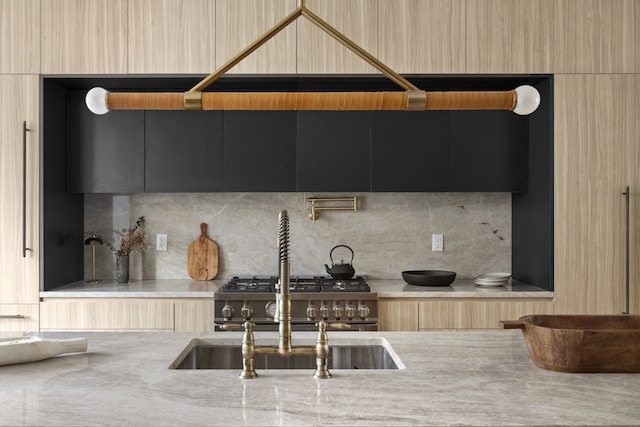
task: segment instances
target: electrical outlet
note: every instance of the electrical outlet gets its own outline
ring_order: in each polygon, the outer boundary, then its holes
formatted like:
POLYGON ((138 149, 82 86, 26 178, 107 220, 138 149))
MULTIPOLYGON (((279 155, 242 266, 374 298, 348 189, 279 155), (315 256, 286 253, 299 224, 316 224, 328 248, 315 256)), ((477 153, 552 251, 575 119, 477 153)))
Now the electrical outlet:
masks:
POLYGON ((156 250, 159 251, 167 251, 168 249, 168 241, 167 234, 157 234, 157 239, 156 250))
POLYGON ((444 250, 444 246, 443 244, 444 238, 443 234, 433 234, 432 237, 432 251, 442 251, 444 250))

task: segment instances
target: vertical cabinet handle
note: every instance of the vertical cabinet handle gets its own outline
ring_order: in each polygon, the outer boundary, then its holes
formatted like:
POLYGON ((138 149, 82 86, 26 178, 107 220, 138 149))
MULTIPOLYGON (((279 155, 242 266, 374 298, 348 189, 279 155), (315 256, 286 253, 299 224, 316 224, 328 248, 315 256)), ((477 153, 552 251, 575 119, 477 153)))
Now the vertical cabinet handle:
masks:
POLYGON ((23 120, 23 202, 22 200, 23 216, 22 220, 23 226, 23 258, 26 257, 26 253, 32 249, 27 248, 26 235, 27 227, 26 223, 27 215, 27 173, 27 132, 31 131, 27 127, 27 122, 23 120))
POLYGON ((629 185, 627 185, 624 193, 626 205, 626 243, 625 254, 626 258, 625 293, 625 310, 624 314, 630 314, 630 306, 629 308, 630 300, 630 189, 629 185))

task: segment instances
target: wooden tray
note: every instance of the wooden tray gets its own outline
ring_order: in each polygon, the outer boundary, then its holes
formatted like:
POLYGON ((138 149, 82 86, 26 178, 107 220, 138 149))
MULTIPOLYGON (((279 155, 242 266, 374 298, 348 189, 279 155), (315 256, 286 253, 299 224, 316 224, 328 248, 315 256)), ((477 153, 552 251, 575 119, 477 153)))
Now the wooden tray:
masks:
POLYGON ((521 329, 533 362, 536 366, 550 370, 564 372, 617 373, 640 373, 640 315, 528 315, 516 321, 500 321, 501 326, 505 329, 521 329))

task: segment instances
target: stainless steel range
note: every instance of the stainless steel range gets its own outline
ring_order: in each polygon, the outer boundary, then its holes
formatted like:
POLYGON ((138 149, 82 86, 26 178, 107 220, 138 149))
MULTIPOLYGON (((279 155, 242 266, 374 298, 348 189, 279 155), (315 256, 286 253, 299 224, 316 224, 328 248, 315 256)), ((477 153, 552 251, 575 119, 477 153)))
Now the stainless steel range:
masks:
MULTIPOLYGON (((316 323, 321 320, 336 321, 349 324, 352 331, 377 330, 378 324, 377 293, 372 292, 364 276, 358 276, 345 280, 337 280, 327 276, 291 276, 289 289, 291 294, 291 325, 293 331, 317 330, 316 323)), ((221 325, 225 323, 241 323, 250 319, 255 325, 254 330, 278 331, 276 311, 276 286, 279 278, 275 276, 263 276, 241 277, 235 276, 215 292, 215 330, 222 330, 221 325)))

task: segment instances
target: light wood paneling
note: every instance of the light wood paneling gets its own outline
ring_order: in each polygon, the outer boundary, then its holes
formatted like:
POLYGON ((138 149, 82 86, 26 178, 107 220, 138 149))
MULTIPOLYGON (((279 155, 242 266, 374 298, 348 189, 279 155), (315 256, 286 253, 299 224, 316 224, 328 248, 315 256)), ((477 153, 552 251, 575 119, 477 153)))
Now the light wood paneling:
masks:
POLYGON ((629 182, 630 162, 636 162, 630 150, 634 143, 634 84, 632 75, 557 75, 554 82, 555 126, 554 134, 555 150, 555 283, 556 313, 582 313, 593 314, 620 313, 624 310, 625 243, 624 186, 629 182))
MULTIPOLYGON (((274 25, 295 10, 297 3, 293 0, 216 0, 216 69, 221 66, 261 36, 274 25)), ((229 71, 229 73, 296 73, 296 23, 292 23, 287 27, 229 71)))
POLYGON ((22 75, 18 76, 2 75, 0 80, 0 197, 2 201, 0 219, 0 304, 37 304, 39 297, 39 151, 38 94, 39 80, 37 75, 22 75), (27 121, 27 127, 31 130, 27 134, 27 171, 26 188, 23 182, 23 121, 27 121), (26 244, 29 250, 23 258, 23 226, 26 227, 26 244), (26 209, 24 215, 27 222, 23 222, 23 194, 26 190, 27 197, 26 209))
POLYGON ((462 73, 466 72, 465 61, 465 0, 379 0, 378 49, 379 59, 398 73, 462 73))
POLYGON ((549 301, 534 301, 472 300, 450 301, 422 301, 419 306, 420 320, 419 326, 420 330, 445 328, 472 329, 499 328, 499 320, 515 320, 522 316, 530 314, 548 314, 553 312, 553 303, 549 301))
POLYGON ((62 73, 66 74, 85 73, 127 73, 127 0, 46 0, 41 3, 41 64, 43 73, 62 73))
POLYGON ((30 332, 35 332, 39 331, 39 304, 23 304, 21 305, 0 305, 0 316, 14 316, 19 315, 24 317, 22 318, 0 318, 0 332, 13 332, 17 333, 30 332))
POLYGON ((556 73, 624 73, 633 72, 634 66, 634 0, 555 0, 554 19, 554 69, 556 73))
POLYGON ((379 330, 386 331, 418 331, 418 301, 389 300, 383 299, 378 300, 378 314, 379 330))
POLYGON ((635 72, 640 74, 640 1, 635 0, 635 20, 634 24, 635 42, 634 50, 635 54, 635 72))
POLYGON ((169 300, 127 299, 56 299, 54 300, 44 300, 40 306, 41 330, 53 331, 64 330, 102 331, 107 330, 163 330, 174 331, 174 309, 173 302, 169 300))
MULTIPOLYGON (((635 74, 635 122, 635 136, 632 142, 632 147, 630 151, 630 159, 632 159, 630 175, 630 266, 630 314, 640 314, 640 157, 640 92, 640 74, 635 74)), ((635 4, 640 5, 640 1, 635 4)))
POLYGON ((471 73, 548 73, 552 71, 553 48, 553 0, 468 0, 466 15, 466 72, 471 73))
POLYGON ((180 300, 175 302, 175 332, 213 332, 214 308, 214 304, 209 300, 180 300))
POLYGON ((40 0, 0 0, 0 59, 0 73, 15 74, 38 74, 40 70, 40 0))
MULTIPOLYGON (((303 17, 297 20, 297 73, 379 73, 376 69, 370 66, 366 62, 323 31, 310 21, 303 17)), ((324 20, 373 56, 377 57, 377 0, 310 0, 306 2, 307 8, 324 20)))
POLYGON ((128 65, 130 73, 194 73, 209 74, 215 70, 215 3, 211 0, 129 0, 128 51, 128 65))

